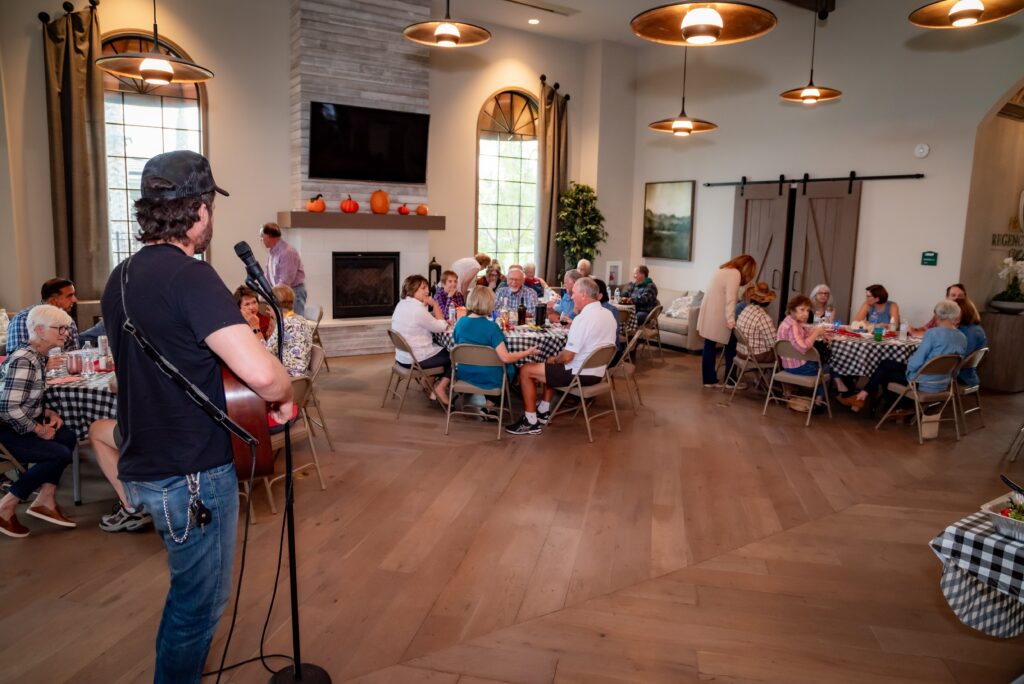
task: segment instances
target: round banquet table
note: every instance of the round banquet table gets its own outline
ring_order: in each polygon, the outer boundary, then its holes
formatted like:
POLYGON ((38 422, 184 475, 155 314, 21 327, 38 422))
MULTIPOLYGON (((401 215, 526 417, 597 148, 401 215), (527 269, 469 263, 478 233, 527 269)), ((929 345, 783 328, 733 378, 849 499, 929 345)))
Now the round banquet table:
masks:
POLYGON ((876 342, 871 338, 856 338, 843 335, 830 335, 825 338, 831 353, 829 364, 834 375, 870 376, 883 359, 889 359, 905 364, 921 343, 921 339, 909 338, 903 342, 895 338, 885 339, 881 342, 876 342))
POLYGON ((86 439, 92 422, 99 419, 116 417, 116 394, 110 389, 111 372, 103 372, 89 377, 75 376, 65 376, 75 379, 69 380, 62 378, 48 380, 44 396, 46 405, 58 413, 64 421, 75 433, 79 440, 86 439))
MULTIPOLYGON (((504 333, 507 350, 511 353, 524 351, 535 345, 539 350, 540 354, 527 357, 515 364, 517 367, 527 363, 541 362, 560 353, 565 346, 567 338, 568 330, 557 327, 547 327, 542 331, 523 329, 516 329, 504 333)), ((455 346, 451 330, 434 334, 434 341, 450 351, 455 346)))

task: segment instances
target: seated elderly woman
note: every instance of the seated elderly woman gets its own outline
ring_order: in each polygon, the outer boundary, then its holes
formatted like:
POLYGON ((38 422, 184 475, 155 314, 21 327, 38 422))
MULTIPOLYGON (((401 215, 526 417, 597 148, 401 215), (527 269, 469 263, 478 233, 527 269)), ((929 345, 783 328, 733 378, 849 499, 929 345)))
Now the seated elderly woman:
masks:
POLYGON ((259 304, 258 293, 246 286, 242 285, 235 289, 233 295, 242 315, 246 320, 253 332, 262 341, 268 338, 274 325, 272 317, 259 313, 259 304))
MULTIPOLYGON (((283 362, 290 376, 295 377, 307 373, 312 345, 312 329, 307 319, 294 312, 295 293, 290 286, 282 284, 273 287, 272 292, 282 311, 284 335, 283 362)), ((268 350, 276 356, 278 352, 277 328, 276 324, 271 326, 271 333, 265 343, 268 350)))
MULTIPOLYGON (((505 337, 498 325, 489 318, 495 305, 495 294, 486 286, 477 286, 470 291, 466 308, 468 315, 459 319, 453 330, 453 339, 456 344, 472 344, 488 346, 495 349, 498 357, 504 364, 510 364, 505 368, 511 379, 516 368, 512 365, 530 356, 540 354, 536 346, 520 352, 509 352, 506 345, 505 337)), ((458 369, 458 378, 482 389, 496 389, 501 387, 502 379, 502 368, 460 365, 458 369)), ((484 417, 496 420, 498 416, 496 411, 485 406, 480 412, 484 417)))
POLYGON ((453 311, 457 312, 460 308, 464 308, 466 304, 464 295, 458 288, 458 275, 455 271, 447 270, 441 273, 439 285, 434 295, 434 298, 442 314, 446 320, 454 321, 453 311))
MULTIPOLYGON (((934 313, 938 323, 936 327, 926 331, 921 344, 908 360, 906 364, 890 359, 881 360, 862 391, 848 397, 842 397, 838 400, 856 412, 862 409, 867 399, 892 382, 904 384, 911 380, 926 363, 936 356, 951 354, 963 356, 967 347, 967 337, 957 329, 961 315, 960 308, 955 302, 944 300, 935 305, 934 313)), ((948 388, 949 379, 948 375, 922 375, 918 380, 920 389, 924 392, 941 392, 948 388)))
POLYGON ((494 260, 487 266, 485 275, 480 277, 477 281, 477 285, 485 286, 496 292, 500 288, 506 286, 506 280, 502 273, 502 268, 498 260, 494 260))
MULTIPOLYGON (((786 311, 787 315, 778 328, 777 340, 787 340, 801 353, 807 353, 815 342, 827 329, 815 326, 808 330, 803 326, 808 322, 812 302, 806 295, 796 295, 788 301, 786 311)), ((784 371, 798 375, 813 376, 818 373, 819 365, 816 361, 804 361, 799 358, 780 358, 784 371)), ((824 409, 824 387, 819 386, 815 402, 815 410, 824 409)), ((847 387, 840 378, 835 378, 837 389, 841 392, 847 392, 847 387)), ((825 374, 830 374, 830 369, 826 364, 822 369, 825 374)))
MULTIPOLYGON (((950 285, 946 289, 945 298, 951 301, 958 302, 967 298, 965 287, 962 283, 958 283, 950 285)), ((924 326, 918 327, 910 326, 910 332, 916 336, 923 335, 926 330, 933 328, 937 325, 937 319, 933 316, 924 326)))
POLYGON ((869 322, 869 324, 888 325, 894 328, 898 327, 900 322, 900 314, 898 304, 890 300, 886 288, 879 284, 873 284, 865 289, 865 300, 855 315, 853 320, 869 322))
POLYGON ((777 298, 777 294, 771 288, 768 283, 759 282, 750 284, 746 289, 743 298, 749 303, 736 318, 736 329, 747 339, 747 346, 737 341, 737 355, 742 358, 751 357, 759 363, 769 363, 775 360, 774 345, 777 334, 775 324, 766 309, 777 298))
POLYGON ((0 499, 0 533, 17 538, 29 536, 29 530, 17 519, 16 506, 38 489, 37 499, 26 511, 29 515, 62 527, 75 527, 76 523, 64 516, 55 499, 56 489, 65 468, 72 463, 72 455, 77 443, 76 435, 53 410, 44 407, 45 376, 48 351, 63 346, 70 332, 71 318, 66 312, 52 305, 37 305, 27 314, 28 341, 11 353, 0 368, 0 441, 20 462, 32 464, 0 499))
POLYGON ((835 313, 835 309, 830 288, 825 284, 819 284, 814 287, 810 294, 810 299, 812 303, 812 307, 809 318, 809 323, 814 324, 824 321, 830 322, 834 319, 835 313))
MULTIPOLYGON (((408 344, 415 359, 422 368, 443 368, 444 372, 440 379, 431 387, 424 384, 424 388, 432 398, 447 406, 447 390, 450 380, 451 371, 449 354, 447 350, 435 344, 432 337, 434 333, 445 332, 448 327, 440 308, 430 295, 427 279, 420 275, 413 275, 406 278, 401 289, 401 298, 392 316, 391 328, 402 335, 408 344)), ((407 368, 411 367, 413 360, 407 352, 396 349, 395 354, 397 363, 407 368)))
POLYGON ((523 269, 525 274, 525 284, 536 292, 539 298, 544 296, 544 291, 548 288, 547 284, 542 278, 536 277, 536 266, 533 262, 528 262, 523 265, 523 269))
MULTIPOLYGON (((988 345, 987 336, 981 325, 981 319, 976 307, 970 299, 965 296, 959 299, 953 300, 959 306, 961 313, 958 329, 965 335, 967 343, 964 353, 965 357, 988 345)), ((979 385, 980 381, 976 368, 963 368, 958 375, 958 382, 969 387, 979 385)))

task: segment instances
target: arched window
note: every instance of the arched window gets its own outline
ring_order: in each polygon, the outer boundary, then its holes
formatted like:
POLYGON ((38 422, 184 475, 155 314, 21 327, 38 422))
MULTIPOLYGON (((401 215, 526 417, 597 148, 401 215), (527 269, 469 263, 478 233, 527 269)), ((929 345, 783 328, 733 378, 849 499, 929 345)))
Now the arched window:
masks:
POLYGON ((515 263, 535 262, 536 222, 538 199, 537 179, 538 153, 537 128, 538 105, 532 98, 521 92, 508 90, 498 93, 486 101, 478 116, 478 168, 477 249, 499 260, 504 269, 515 263))
MULTIPOLYGON (((169 151, 185 149, 203 153, 205 145, 205 88, 198 84, 171 84, 164 86, 153 86, 136 79, 121 78, 104 72, 105 122, 111 268, 137 250, 140 245, 134 238, 138 228, 134 215, 134 201, 139 198, 141 174, 146 161, 154 155, 169 151)), ((103 38, 103 55, 134 51, 145 52, 152 50, 152 36, 136 33, 118 33, 103 38)), ((172 55, 188 58, 178 47, 160 36, 160 49, 172 55)))

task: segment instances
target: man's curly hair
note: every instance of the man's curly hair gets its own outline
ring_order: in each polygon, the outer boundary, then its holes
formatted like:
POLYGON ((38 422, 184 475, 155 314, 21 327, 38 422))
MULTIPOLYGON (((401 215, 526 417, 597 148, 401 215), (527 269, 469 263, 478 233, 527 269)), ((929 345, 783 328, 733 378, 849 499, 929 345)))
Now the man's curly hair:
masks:
MULTIPOLYGON (((199 219, 199 209, 204 203, 211 212, 215 194, 211 192, 196 197, 169 199, 154 199, 140 198, 135 203, 136 217, 140 228, 135 238, 144 243, 162 241, 188 243, 187 232, 199 219)), ((155 177, 147 180, 148 187, 157 190, 162 190, 172 188, 165 179, 155 177)))

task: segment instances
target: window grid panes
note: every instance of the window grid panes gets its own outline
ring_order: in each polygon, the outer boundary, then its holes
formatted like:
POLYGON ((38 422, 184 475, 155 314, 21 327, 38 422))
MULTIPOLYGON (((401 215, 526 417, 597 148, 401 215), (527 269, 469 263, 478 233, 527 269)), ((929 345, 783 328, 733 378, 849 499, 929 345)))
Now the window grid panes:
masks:
POLYGON ((535 135, 536 104, 520 93, 506 91, 489 100, 481 111, 479 129, 477 238, 477 249, 488 254, 506 268, 512 264, 522 264, 536 261, 537 166, 538 142, 535 135))
MULTIPOLYGON (((139 227, 134 218, 134 202, 138 199, 142 171, 147 159, 164 152, 185 149, 203 153, 200 104, 197 87, 189 84, 174 84, 154 88, 138 80, 115 77, 104 73, 105 123, 109 226, 108 235, 112 268, 142 246, 135 238, 139 227)), ((137 36, 114 37, 104 42, 104 55, 133 50, 149 51, 152 41, 137 36)))

